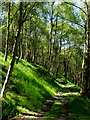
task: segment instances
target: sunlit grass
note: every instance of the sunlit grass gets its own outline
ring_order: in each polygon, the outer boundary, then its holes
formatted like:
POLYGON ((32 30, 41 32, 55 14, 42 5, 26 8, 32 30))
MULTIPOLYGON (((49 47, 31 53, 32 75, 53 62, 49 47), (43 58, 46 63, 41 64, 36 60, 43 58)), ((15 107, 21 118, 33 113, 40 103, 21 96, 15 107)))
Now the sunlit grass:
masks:
POLYGON ((65 93, 61 92, 61 96, 76 96, 74 95, 79 96, 80 96, 80 93, 76 92, 69 92, 65 93))
POLYGON ((21 106, 17 106, 17 110, 21 112, 21 114, 24 113, 32 115, 30 114, 34 115, 37 115, 37 113, 29 110, 25 108, 24 108, 21 106))
MULTIPOLYGON (((14 69, 11 76, 10 81, 8 84, 6 91, 6 94, 3 99, 3 115, 4 119, 9 118, 16 116, 23 116, 23 113, 30 114, 36 114, 34 115, 38 114, 33 111, 36 110, 41 111, 41 108, 44 102, 49 99, 53 98, 55 94, 58 95, 58 92, 61 97, 68 97, 66 98, 70 101, 69 103, 71 107, 74 114, 73 114, 72 118, 74 117, 78 117, 78 118, 82 116, 85 117, 90 113, 88 107, 87 103, 80 98, 73 100, 75 99, 71 96, 80 96, 79 92, 80 88, 75 85, 64 78, 64 76, 60 74, 61 78, 57 78, 57 80, 44 68, 38 65, 32 64, 20 59, 18 64, 15 64, 14 69), (77 111, 82 109, 84 112, 85 110, 88 112, 83 115, 82 112, 79 112, 79 116, 77 111), (61 83, 63 79, 66 83, 65 84, 61 84, 61 83), (76 104, 77 109, 74 109, 74 104, 76 104), (86 105, 81 105, 79 108, 79 104, 82 104, 82 103, 86 105)), ((63 110, 62 103, 60 102, 55 102, 52 107, 52 108, 47 114, 44 118, 50 118, 54 119, 60 116, 60 112, 64 111, 63 110)), ((2 70, 0 70, 0 74, 2 74, 2 83, 3 85, 6 76, 11 59, 10 55, 9 57, 8 55, 8 61, 6 62, 4 62, 4 55, 2 52, 2 56, 0 52, 0 65, 2 66, 2 70)), ((33 117, 32 115, 31 117, 33 117)), ((28 118, 28 115, 27 116, 28 118)))
MULTIPOLYGON (((21 110, 16 107, 18 106, 22 106, 20 107, 30 110, 28 111, 40 110, 41 106, 42 106, 44 101, 49 98, 52 98, 54 94, 55 93, 59 91, 59 86, 53 82, 52 82, 54 78, 50 75, 48 71, 42 67, 38 65, 36 65, 36 66, 23 60, 20 60, 18 64, 15 64, 14 69, 11 76, 10 81, 6 90, 6 95, 5 100, 8 102, 3 101, 3 116, 6 117, 7 117, 8 114, 8 118, 12 117, 20 113, 21 110), (12 108, 12 112, 11 110, 12 108)), ((11 59, 11 58, 9 55, 7 62, 4 62, 4 55, 2 52, 2 58, 0 55, 0 63, 2 66, 2 70, 4 71, 1 71, 2 75, 2 81, 4 82, 8 69, 11 59)))

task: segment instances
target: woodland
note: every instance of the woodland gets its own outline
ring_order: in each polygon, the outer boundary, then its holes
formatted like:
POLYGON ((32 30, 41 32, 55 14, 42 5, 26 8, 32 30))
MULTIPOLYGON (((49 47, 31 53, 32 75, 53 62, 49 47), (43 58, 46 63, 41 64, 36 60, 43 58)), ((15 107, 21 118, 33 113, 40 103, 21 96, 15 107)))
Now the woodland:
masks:
POLYGON ((20 0, 16 2, 0 2, 1 9, 0 10, 0 28, 1 32, 0 49, 0 107, 0 117, 3 120, 11 120, 38 119, 58 120, 90 120, 90 1, 84 0, 66 0, 62 0, 50 2, 26 2, 20 0))

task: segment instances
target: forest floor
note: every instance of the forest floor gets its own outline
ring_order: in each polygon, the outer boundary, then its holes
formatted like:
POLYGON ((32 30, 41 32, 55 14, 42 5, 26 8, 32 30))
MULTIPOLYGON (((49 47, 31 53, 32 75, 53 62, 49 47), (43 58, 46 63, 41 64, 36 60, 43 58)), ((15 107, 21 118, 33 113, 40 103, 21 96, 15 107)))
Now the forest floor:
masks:
MULTIPOLYGON (((28 119, 33 120, 35 119, 40 120, 46 119, 51 120, 89 120, 90 118, 90 93, 87 98, 82 98, 80 95, 80 87, 77 86, 73 84, 71 80, 65 79, 65 77, 61 74, 59 75, 57 79, 49 73, 46 69, 41 66, 31 63, 29 63, 23 60, 19 60, 19 64, 15 64, 14 69, 11 76, 10 81, 8 84, 8 86, 6 89, 6 93, 2 102, 3 102, 2 107, 3 111, 2 116, 2 120, 30 120, 28 119)), ((0 52, 0 64, 2 67, 1 71, 0 69, 0 74, 2 74, 2 84, 0 84, 1 85, 3 84, 6 76, 9 65, 10 64, 11 56, 8 56, 8 60, 6 63, 4 60, 4 54, 1 54, 0 52)))
MULTIPOLYGON (((66 92, 59 92, 59 93, 54 95, 54 98, 50 99, 49 99, 45 102, 44 103, 41 109, 41 111, 37 111, 37 110, 29 114, 24 114, 23 116, 12 119, 10 120, 27 120, 25 119, 30 120, 28 119, 33 120, 37 120, 35 119, 40 120, 40 119, 43 120, 47 120, 45 119, 52 120, 88 120, 90 117, 90 116, 76 116, 74 115, 73 117, 73 111, 71 107, 70 102, 71 100, 76 98, 80 103, 80 95, 78 91, 74 92, 73 93, 73 88, 72 86, 68 86, 62 82, 63 83, 59 83, 62 84, 63 88, 66 89, 66 92)), ((78 103, 74 103, 71 105, 74 107, 73 104, 74 104, 74 105, 78 103)), ((75 109, 79 110, 78 108, 75 109)), ((77 113, 79 112, 78 110, 77 113)), ((77 108, 77 105, 76 106, 77 108)))

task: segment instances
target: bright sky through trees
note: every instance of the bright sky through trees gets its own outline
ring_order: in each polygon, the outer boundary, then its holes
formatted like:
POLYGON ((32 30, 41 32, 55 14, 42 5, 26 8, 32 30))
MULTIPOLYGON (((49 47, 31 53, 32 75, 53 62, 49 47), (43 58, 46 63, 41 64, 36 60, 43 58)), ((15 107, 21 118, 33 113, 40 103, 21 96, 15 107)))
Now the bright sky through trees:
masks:
MULTIPOLYGON (((53 0, 38 0, 16 0, 15 2, 5 1, 1 5, 2 7, 0 19, 1 21, 1 25, 0 29, 2 30, 2 49, 0 52, 0 65, 2 66, 2 70, 0 70, 0 74, 2 74, 2 84, 0 81, 0 86, 2 86, 1 91, 1 98, 4 98, 3 105, 3 119, 12 118, 16 116, 21 117, 19 114, 23 116, 26 115, 32 116, 31 111, 41 112, 39 116, 37 113, 37 116, 34 113, 33 117, 39 117, 44 118, 42 117, 57 119, 64 119, 78 117, 77 119, 84 116, 85 118, 88 113, 89 106, 86 105, 80 100, 85 99, 82 96, 86 97, 89 92, 90 88, 89 69, 89 57, 90 25, 90 8, 90 4, 86 2, 85 4, 84 0, 57 0, 59 1, 53 0), (78 92, 80 96, 79 98, 73 97, 73 99, 68 96, 68 92, 78 92), (48 108, 49 104, 45 103, 49 100, 53 100, 52 105, 50 104, 50 109, 46 110, 48 108), (62 100, 58 99, 59 104, 54 103, 57 98, 56 94, 58 94, 62 100), (69 105, 70 102, 72 107, 66 106, 66 102, 69 105), (75 102, 75 101, 81 102, 76 106, 75 102), (27 114, 25 109, 23 112, 23 107, 29 111, 27 114), (70 107, 70 112, 73 111, 70 115, 68 111, 70 107), (74 107, 72 104, 72 100, 74 100, 73 104, 75 105, 74 107), (17 109, 22 108, 22 112, 17 109), (48 116, 48 112, 53 115, 48 116), (74 111, 79 113, 74 113, 73 109, 76 110, 74 111), (67 94, 65 97, 61 95, 67 94), (54 108, 56 112, 53 111, 54 108), (64 114, 62 111, 65 111, 64 114), (63 115, 62 117, 61 111, 63 115), (82 105, 79 104, 82 103, 82 105)), ((89 100, 87 98, 83 101, 89 100)))

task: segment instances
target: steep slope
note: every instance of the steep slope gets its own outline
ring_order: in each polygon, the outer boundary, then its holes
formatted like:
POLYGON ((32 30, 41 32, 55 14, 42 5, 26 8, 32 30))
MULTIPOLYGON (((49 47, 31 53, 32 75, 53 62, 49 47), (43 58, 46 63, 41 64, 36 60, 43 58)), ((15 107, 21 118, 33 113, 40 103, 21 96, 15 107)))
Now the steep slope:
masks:
MULTIPOLYGON (((64 78, 64 76, 60 74, 60 76, 56 79, 44 68, 38 65, 32 64, 27 62, 23 60, 20 60, 18 64, 15 64, 14 69, 11 76, 10 80, 6 88, 5 92, 2 106, 3 110, 3 120, 5 120, 8 118, 18 119, 19 117, 20 119, 27 118, 41 118, 48 119, 46 118, 53 119, 66 119, 71 117, 71 119, 76 118, 80 118, 80 120, 81 120, 83 116, 85 119, 89 118, 89 110, 90 104, 88 104, 88 101, 81 98, 79 93, 80 89, 80 88, 72 83, 68 80, 64 78), (76 108, 75 106, 76 104, 76 108), (79 114, 78 112, 79 110, 79 114)), ((2 69, 0 70, 0 74, 2 74, 2 84, 3 84, 5 79, 8 68, 10 61, 11 57, 9 55, 8 57, 8 61, 6 62, 4 62, 4 54, 2 53, 0 53, 0 66, 2 66, 2 69)), ((1 83, 0 85, 1 87, 1 83)))
MULTIPOLYGON (((5 93, 6 91, 5 101, 3 101, 3 117, 12 117, 21 112, 21 108, 25 108, 34 111, 32 110, 38 109, 39 111, 44 101, 49 98, 52 98, 54 94, 58 92, 59 90, 59 86, 54 82, 55 78, 54 77, 50 75, 48 71, 42 67, 38 65, 33 65, 21 59, 17 65, 15 63, 14 69, 11 76, 10 80, 8 84, 5 93)), ((8 68, 10 61, 10 55, 8 58, 8 62, 4 62, 4 54, 2 54, 0 58, 0 63, 2 66, 2 70, 0 71, 2 75, 2 85, 5 79, 8 68)))

